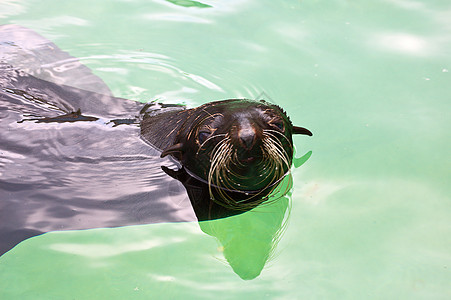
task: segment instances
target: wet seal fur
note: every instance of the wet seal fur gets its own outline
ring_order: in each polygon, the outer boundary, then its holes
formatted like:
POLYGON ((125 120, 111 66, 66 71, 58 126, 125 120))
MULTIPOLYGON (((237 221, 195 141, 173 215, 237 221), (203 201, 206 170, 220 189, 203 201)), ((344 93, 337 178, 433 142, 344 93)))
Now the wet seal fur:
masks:
MULTIPOLYGON (((187 174, 206 185, 211 199, 218 204, 230 209, 239 210, 248 210, 262 203, 289 171, 292 163, 293 153, 292 134, 313 135, 307 128, 294 126, 282 108, 263 100, 259 101, 243 99, 231 99, 206 103, 196 108, 188 109, 178 106, 167 107, 164 112, 144 108, 141 112, 141 134, 144 140, 162 151, 161 157, 171 156, 180 162, 187 174)), ((165 172, 172 176, 178 177, 166 168, 165 172)))

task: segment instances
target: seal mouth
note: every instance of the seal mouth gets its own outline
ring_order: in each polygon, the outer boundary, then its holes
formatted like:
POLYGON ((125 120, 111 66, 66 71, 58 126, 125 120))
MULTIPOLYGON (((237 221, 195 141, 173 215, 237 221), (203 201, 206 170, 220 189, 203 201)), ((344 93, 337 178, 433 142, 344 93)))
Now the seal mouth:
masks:
POLYGON ((256 151, 241 151, 235 150, 236 152, 236 161, 243 167, 256 161, 260 156, 261 159, 262 155, 259 153, 254 152, 256 151))
POLYGON ((263 155, 263 151, 262 151, 261 147, 255 147, 251 149, 250 150, 239 148, 235 150, 236 157, 236 161, 241 167, 245 167, 258 161, 262 159, 263 155))
POLYGON ((238 160, 242 163, 246 163, 246 164, 254 162, 257 159, 253 156, 250 156, 245 158, 241 158, 238 160))

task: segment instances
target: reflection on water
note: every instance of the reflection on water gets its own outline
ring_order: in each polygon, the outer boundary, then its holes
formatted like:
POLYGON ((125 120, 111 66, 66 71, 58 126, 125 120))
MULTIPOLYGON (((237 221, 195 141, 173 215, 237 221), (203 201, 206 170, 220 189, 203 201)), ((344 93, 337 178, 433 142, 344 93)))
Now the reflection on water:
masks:
MULTIPOLYGON (((160 152, 150 147, 140 139, 138 114, 143 105, 137 102, 113 97, 106 85, 87 68, 51 43, 30 30, 16 26, 2 26, 0 30, 0 113, 2 130, 0 134, 0 190, 2 194, 0 216, 0 254, 5 253, 25 239, 51 231, 74 230, 167 222, 198 221, 202 231, 218 240, 225 258, 239 276, 244 279, 252 279, 258 276, 273 252, 282 233, 288 215, 289 197, 286 193, 292 186, 291 175, 285 177, 268 202, 246 213, 225 208, 211 201, 207 186, 179 170, 171 171, 179 165, 170 160, 160 158, 160 152)), ((58 245, 55 249, 81 255, 85 252, 82 245, 58 245)), ((309 154, 294 163, 299 166, 309 158, 309 154)), ((146 249, 156 244, 139 245, 138 250, 146 249)), ((7 255, 15 255, 13 250, 7 255)))
POLYGON ((276 246, 283 233, 286 224, 290 198, 286 195, 277 200, 266 205, 262 204, 250 212, 227 218, 203 222, 199 223, 202 231, 217 238, 222 246, 223 255, 234 271, 237 274, 243 279, 253 279, 258 276, 273 253, 276 246))

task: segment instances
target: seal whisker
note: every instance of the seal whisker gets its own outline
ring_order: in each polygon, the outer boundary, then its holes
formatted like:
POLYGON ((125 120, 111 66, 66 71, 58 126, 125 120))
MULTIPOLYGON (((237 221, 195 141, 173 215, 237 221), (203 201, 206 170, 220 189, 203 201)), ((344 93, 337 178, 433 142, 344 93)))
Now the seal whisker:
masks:
MULTIPOLYGON (((260 198, 259 195, 270 186, 272 182, 276 181, 284 175, 283 165, 289 165, 286 152, 279 149, 280 143, 275 142, 273 137, 272 133, 270 138, 269 136, 264 146, 263 156, 267 163, 267 165, 263 168, 257 168, 261 171, 257 172, 265 176, 257 183, 263 182, 270 177, 271 181, 266 186, 257 193, 250 196, 244 199, 237 201, 231 197, 223 190, 219 189, 217 191, 220 196, 223 203, 222 205, 226 205, 236 209, 246 209, 256 206, 255 202, 247 203, 246 202, 254 198, 259 198, 259 200, 257 200, 259 204, 267 200, 267 197, 260 198)), ((215 178, 217 185, 232 189, 236 188, 236 185, 241 185, 234 180, 236 179, 248 179, 249 177, 238 174, 228 165, 231 163, 238 162, 236 151, 230 156, 230 151, 226 151, 218 148, 212 160, 212 173, 216 173, 215 178)), ((213 198, 212 189, 210 185, 210 193, 213 198)), ((271 192, 276 187, 272 187, 271 192)))
POLYGON ((273 180, 277 180, 285 175, 285 166, 288 172, 290 171, 290 164, 289 160, 288 155, 283 147, 279 141, 271 138, 264 138, 263 142, 266 149, 265 153, 267 153, 273 158, 272 162, 271 167, 273 167, 276 172, 273 173, 273 180))
POLYGON ((228 135, 226 134, 217 134, 213 135, 207 138, 199 147, 197 152, 196 153, 197 156, 205 144, 209 141, 210 141, 215 138, 220 137, 225 137, 228 135))
POLYGON ((220 180, 219 175, 220 177, 220 169, 218 170, 219 167, 225 164, 224 159, 228 159, 226 154, 230 152, 231 147, 229 142, 230 140, 229 138, 225 138, 217 144, 212 152, 211 163, 211 165, 208 176, 208 183, 210 191, 211 189, 211 185, 214 181, 213 178, 216 178, 216 183, 218 183, 219 185, 220 180))
MULTIPOLYGON (((267 141, 269 140, 279 147, 281 149, 286 153, 286 151, 282 143, 274 134, 270 132, 264 131, 264 136, 265 136, 267 141)), ((283 135, 281 136, 284 136, 288 143, 291 145, 291 142, 283 135)))
POLYGON ((272 153, 273 161, 273 169, 275 172, 273 173, 276 178, 277 176, 277 179, 281 177, 285 174, 285 166, 288 171, 289 169, 289 163, 287 159, 283 155, 280 150, 275 147, 271 145, 268 151, 272 153))
MULTIPOLYGON (((212 162, 211 171, 209 175, 209 192, 211 197, 214 201, 218 201, 214 196, 212 189, 212 183, 217 183, 214 185, 228 189, 234 190, 241 183, 235 182, 234 178, 246 178, 245 176, 241 176, 232 170, 234 169, 229 167, 236 153, 231 156, 232 148, 229 142, 227 146, 226 146, 225 142, 221 147, 216 150, 213 156, 212 162)), ((236 209, 248 209, 249 205, 255 206, 252 202, 251 204, 244 205, 238 202, 234 199, 224 190, 220 188, 216 190, 220 197, 222 205, 236 209)), ((250 196, 247 200, 255 196, 250 196)))
MULTIPOLYGON (((277 135, 282 137, 288 142, 290 146, 292 146, 292 142, 281 132, 276 130, 270 129, 264 129, 263 132, 265 133, 269 133, 267 134, 273 133, 277 134, 277 135)), ((275 135, 274 136, 275 138, 275 135)))
POLYGON ((286 164, 289 168, 290 164, 289 162, 288 164, 288 154, 282 144, 279 140, 275 138, 275 136, 270 133, 267 133, 267 132, 263 134, 268 136, 268 138, 264 138, 263 143, 264 141, 264 145, 269 145, 269 147, 274 149, 278 153, 286 160, 286 164))

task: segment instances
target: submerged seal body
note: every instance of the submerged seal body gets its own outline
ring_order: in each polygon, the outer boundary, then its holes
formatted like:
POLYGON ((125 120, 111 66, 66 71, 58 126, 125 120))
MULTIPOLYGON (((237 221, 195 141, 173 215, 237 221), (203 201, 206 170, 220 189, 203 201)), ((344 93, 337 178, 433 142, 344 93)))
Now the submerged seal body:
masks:
POLYGON ((176 107, 161 113, 144 112, 141 123, 141 134, 143 139, 162 151, 161 157, 170 155, 180 162, 188 174, 207 184, 209 189, 211 198, 222 205, 236 209, 245 208, 247 204, 255 205, 264 201, 266 197, 289 170, 292 162, 293 152, 292 134, 313 135, 310 131, 301 127, 293 126, 289 118, 279 106, 263 101, 258 101, 242 99, 228 99, 230 100, 214 101, 192 109, 185 109, 181 107, 176 107), (237 193, 243 195, 237 199, 237 193))

